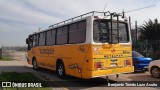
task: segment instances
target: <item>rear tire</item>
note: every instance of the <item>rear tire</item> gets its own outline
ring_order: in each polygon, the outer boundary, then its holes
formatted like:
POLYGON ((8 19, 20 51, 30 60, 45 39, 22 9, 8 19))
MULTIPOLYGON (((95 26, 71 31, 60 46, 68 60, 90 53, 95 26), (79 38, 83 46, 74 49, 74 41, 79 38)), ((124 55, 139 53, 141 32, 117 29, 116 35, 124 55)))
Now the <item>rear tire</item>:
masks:
POLYGON ((160 68, 156 67, 152 67, 151 72, 152 77, 159 78, 160 76, 160 68))
POLYGON ((38 68, 38 67, 36 59, 33 59, 32 66, 33 64, 33 69, 37 70, 38 68))
POLYGON ((66 74, 65 73, 65 68, 63 62, 62 63, 61 61, 57 63, 57 70, 56 70, 59 77, 61 78, 65 78, 66 74))

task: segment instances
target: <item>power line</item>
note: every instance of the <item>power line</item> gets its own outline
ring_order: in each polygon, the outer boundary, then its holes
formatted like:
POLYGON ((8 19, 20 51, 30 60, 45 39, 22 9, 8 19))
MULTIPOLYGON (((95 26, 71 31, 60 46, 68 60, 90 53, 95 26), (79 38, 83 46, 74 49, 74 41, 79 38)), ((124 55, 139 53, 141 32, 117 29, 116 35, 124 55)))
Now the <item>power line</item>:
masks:
POLYGON ((144 9, 154 7, 157 5, 151 5, 149 6, 148 6, 136 9, 130 10, 122 13, 127 13, 135 11, 144 9))
POLYGON ((107 5, 107 1, 104 7, 103 12, 104 12, 107 5))
MULTIPOLYGON (((103 12, 104 12, 107 5, 107 1, 104 7, 103 12)), ((104 13, 102 13, 101 18, 103 14, 104 13)))

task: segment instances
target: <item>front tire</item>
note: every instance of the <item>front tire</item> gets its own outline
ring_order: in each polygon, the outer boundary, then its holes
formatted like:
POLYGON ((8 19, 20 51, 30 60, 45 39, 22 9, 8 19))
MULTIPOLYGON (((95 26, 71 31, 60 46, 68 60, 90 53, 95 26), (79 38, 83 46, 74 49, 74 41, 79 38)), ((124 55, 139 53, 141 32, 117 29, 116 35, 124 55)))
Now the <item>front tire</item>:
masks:
POLYGON ((152 77, 159 78, 160 76, 160 68, 156 67, 152 67, 151 72, 152 77))
POLYGON ((37 62, 35 58, 32 63, 33 67, 33 69, 37 70, 38 68, 37 62))
POLYGON ((65 73, 65 68, 63 63, 62 62, 58 62, 57 69, 57 73, 60 78, 65 78, 66 74, 65 73))

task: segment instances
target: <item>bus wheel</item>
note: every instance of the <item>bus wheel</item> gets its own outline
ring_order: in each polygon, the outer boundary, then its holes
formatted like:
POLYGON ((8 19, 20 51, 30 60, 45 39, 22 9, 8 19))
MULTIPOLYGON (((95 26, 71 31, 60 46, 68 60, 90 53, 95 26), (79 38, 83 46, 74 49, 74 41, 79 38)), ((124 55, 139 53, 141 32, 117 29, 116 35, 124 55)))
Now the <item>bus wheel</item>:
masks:
POLYGON ((32 65, 33 65, 33 69, 37 70, 38 68, 37 62, 34 58, 32 65))
POLYGON ((63 63, 62 62, 58 62, 57 69, 57 73, 60 78, 65 78, 66 74, 65 73, 65 68, 63 63))

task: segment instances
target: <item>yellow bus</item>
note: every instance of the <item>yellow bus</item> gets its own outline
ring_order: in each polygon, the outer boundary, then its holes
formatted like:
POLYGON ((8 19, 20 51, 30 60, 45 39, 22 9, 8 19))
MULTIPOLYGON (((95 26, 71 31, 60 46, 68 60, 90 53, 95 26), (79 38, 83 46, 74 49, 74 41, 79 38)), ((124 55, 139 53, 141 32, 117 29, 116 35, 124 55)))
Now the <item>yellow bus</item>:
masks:
POLYGON ((33 65, 33 68, 36 69, 40 67, 56 71, 59 77, 63 78, 67 75, 75 76, 75 77, 87 79, 92 78, 113 75, 118 75, 122 73, 129 73, 134 71, 134 68, 132 64, 132 50, 131 35, 129 26, 128 21, 120 16, 119 14, 107 12, 101 12, 93 11, 86 14, 81 15, 67 20, 50 26, 48 29, 30 34, 26 40, 26 42, 28 45, 28 53, 27 60, 29 64, 33 65))

